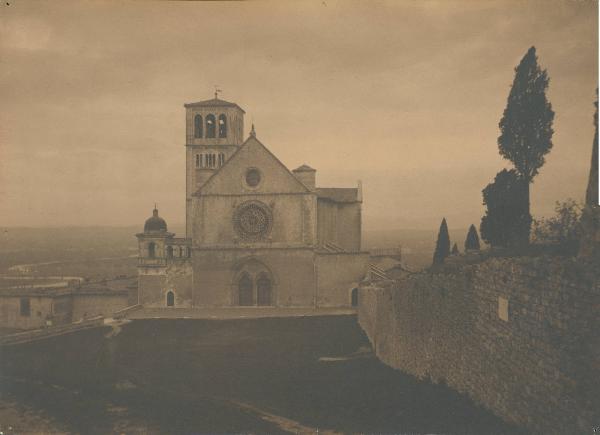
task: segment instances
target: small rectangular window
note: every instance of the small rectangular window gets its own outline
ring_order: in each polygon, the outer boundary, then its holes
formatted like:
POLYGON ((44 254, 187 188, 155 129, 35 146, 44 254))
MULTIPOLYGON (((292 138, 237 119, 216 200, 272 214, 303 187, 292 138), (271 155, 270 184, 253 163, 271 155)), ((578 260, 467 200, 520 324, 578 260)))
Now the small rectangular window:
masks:
POLYGON ((195 159, 196 168, 199 168, 200 166, 200 155, 198 154, 196 154, 196 161, 195 159))
POLYGON ((20 312, 21 316, 24 316, 29 317, 31 313, 30 300, 29 298, 21 298, 20 301, 20 312))

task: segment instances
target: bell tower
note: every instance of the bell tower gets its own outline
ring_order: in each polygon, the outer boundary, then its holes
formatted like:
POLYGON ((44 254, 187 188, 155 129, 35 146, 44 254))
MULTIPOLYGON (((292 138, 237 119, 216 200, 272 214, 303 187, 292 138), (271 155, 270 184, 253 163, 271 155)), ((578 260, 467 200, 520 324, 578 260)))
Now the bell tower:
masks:
POLYGON ((217 90, 213 99, 192 103, 185 104, 186 114, 186 237, 191 238, 192 214, 192 194, 217 170, 222 166, 243 142, 243 124, 244 110, 236 104, 219 99, 217 90))

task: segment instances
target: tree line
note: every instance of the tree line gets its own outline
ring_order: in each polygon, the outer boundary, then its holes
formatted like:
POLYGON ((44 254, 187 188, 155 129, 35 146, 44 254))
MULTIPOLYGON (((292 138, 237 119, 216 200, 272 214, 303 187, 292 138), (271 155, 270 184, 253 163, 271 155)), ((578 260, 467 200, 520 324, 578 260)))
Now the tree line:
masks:
MULTIPOLYGON (((493 248, 521 248, 529 245, 530 240, 561 243, 567 244, 577 242, 579 235, 579 220, 581 216, 581 208, 573 199, 556 205, 556 217, 534 221, 530 212, 530 187, 545 162, 545 156, 552 150, 553 122, 555 114, 546 94, 549 84, 548 72, 539 65, 535 47, 531 47, 515 69, 515 75, 508 97, 506 106, 499 124, 500 134, 497 140, 498 149, 501 156, 511 162, 513 168, 500 170, 496 175, 493 181, 482 190, 484 204, 486 209, 480 225, 481 238, 493 248)), ((433 259, 433 265, 441 264, 448 255, 459 253, 456 243, 451 251, 447 225, 445 217, 441 223, 433 259)), ((475 226, 471 224, 465 245, 465 250, 474 249, 474 242, 467 247, 467 241, 477 239, 477 251, 480 247, 475 226)), ((594 147, 598 138, 597 101, 594 122, 596 132, 594 147)))

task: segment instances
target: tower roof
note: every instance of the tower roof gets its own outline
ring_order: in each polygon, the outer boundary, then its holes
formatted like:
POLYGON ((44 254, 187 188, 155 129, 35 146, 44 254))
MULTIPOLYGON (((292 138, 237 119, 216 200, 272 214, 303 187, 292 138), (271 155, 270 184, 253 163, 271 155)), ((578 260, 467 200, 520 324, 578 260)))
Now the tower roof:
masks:
POLYGON ((315 172, 317 171, 313 168, 305 164, 304 164, 299 167, 293 170, 292 172, 315 172))
POLYGON ((146 220, 144 227, 144 233, 151 232, 167 232, 167 226, 166 221, 158 216, 158 211, 156 206, 153 211, 153 216, 146 220))
POLYGON ((206 108, 215 107, 235 107, 242 111, 242 113, 246 113, 240 106, 235 103, 230 102, 217 98, 191 103, 187 103, 183 106, 187 108, 192 107, 208 107, 206 108))

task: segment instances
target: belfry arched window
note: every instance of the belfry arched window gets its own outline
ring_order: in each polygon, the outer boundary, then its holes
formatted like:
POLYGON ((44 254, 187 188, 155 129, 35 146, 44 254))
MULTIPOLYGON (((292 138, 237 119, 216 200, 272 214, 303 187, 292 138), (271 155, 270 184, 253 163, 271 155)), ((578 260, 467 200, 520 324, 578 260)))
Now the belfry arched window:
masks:
POLYGON ((169 258, 173 258, 173 248, 172 246, 168 246, 167 249, 167 257, 169 258))
POLYGON ((203 125, 202 120, 202 116, 200 115, 195 115, 194 120, 194 137, 197 138, 202 138, 202 129, 203 125))
POLYGON ((224 139, 227 135, 227 120, 225 115, 221 114, 218 119, 219 127, 219 137, 224 139))
POLYGON ((216 120, 214 115, 210 114, 206 116, 206 138, 215 138, 216 136, 216 120))
POLYGON ((150 242, 148 246, 148 252, 149 258, 155 258, 156 254, 156 246, 154 242, 150 242))

